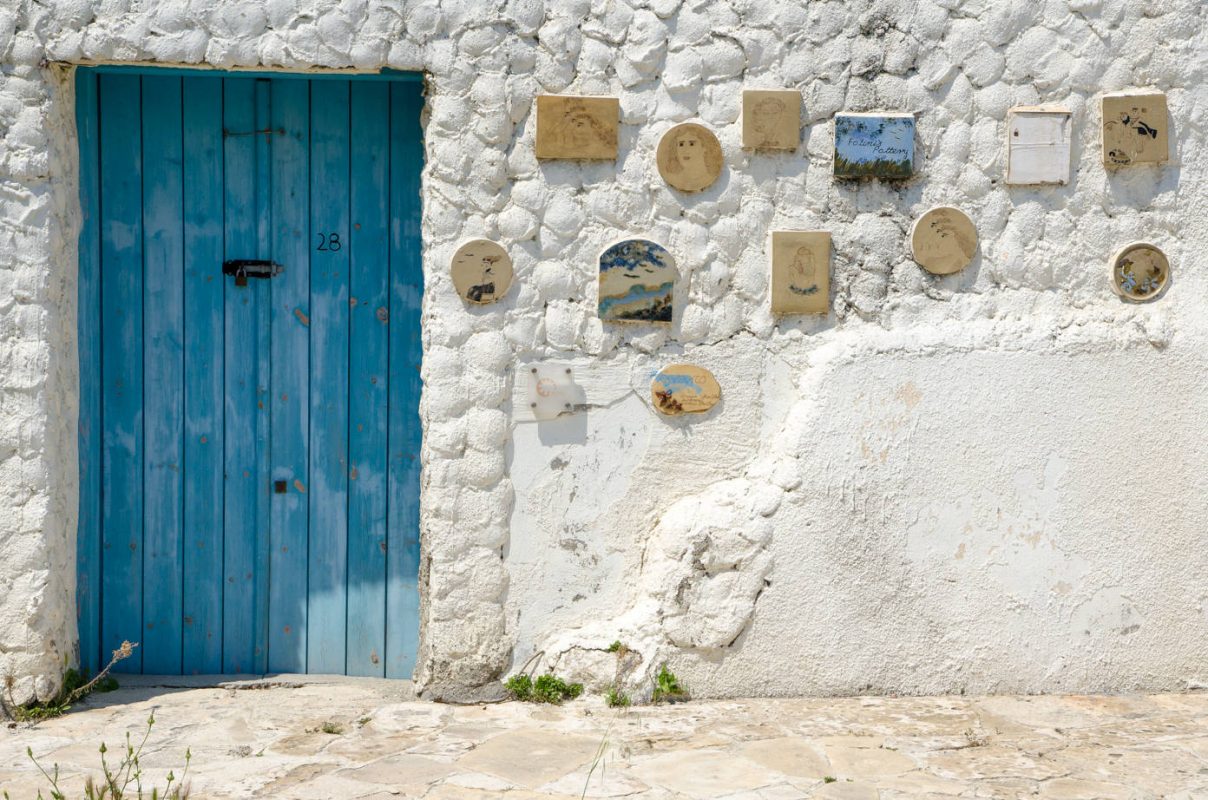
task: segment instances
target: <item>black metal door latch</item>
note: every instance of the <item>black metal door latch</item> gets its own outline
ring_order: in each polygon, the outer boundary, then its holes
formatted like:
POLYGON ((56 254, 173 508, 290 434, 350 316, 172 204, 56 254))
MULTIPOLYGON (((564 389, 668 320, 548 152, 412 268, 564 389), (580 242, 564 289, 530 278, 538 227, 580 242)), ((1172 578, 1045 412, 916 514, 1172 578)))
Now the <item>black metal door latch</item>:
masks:
POLYGON ((271 278, 284 272, 284 266, 268 260, 259 260, 237 259, 225 261, 222 270, 224 275, 233 275, 235 279, 235 286, 246 287, 248 278, 271 278))

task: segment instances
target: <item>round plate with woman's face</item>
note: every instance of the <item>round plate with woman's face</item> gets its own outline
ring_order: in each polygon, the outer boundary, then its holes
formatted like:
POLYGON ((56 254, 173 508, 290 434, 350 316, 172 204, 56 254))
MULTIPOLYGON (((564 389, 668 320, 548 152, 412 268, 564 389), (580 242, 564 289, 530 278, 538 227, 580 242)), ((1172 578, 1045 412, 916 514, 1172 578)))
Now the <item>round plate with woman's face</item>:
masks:
POLYGON ((1169 261, 1164 252, 1152 243, 1135 242, 1125 246, 1115 253, 1110 263, 1111 284, 1114 291, 1126 299, 1136 301, 1148 300, 1158 295, 1169 281, 1169 261))
POLYGON ((914 259, 922 267, 933 274, 946 275, 960 271, 970 264, 976 252, 978 239, 976 229, 970 218, 962 211, 954 207, 940 206, 925 212, 915 223, 911 232, 911 247, 914 259))
POLYGON ((473 239, 462 244, 453 256, 450 268, 455 290, 467 302, 477 304, 488 304, 500 299, 507 293, 513 278, 512 261, 502 246, 497 243, 483 239, 473 239))
POLYGON ((712 185, 721 174, 723 163, 721 147, 715 135, 701 124, 685 123, 672 128, 661 138, 656 155, 657 165, 661 176, 669 185, 683 192, 698 192, 712 185))

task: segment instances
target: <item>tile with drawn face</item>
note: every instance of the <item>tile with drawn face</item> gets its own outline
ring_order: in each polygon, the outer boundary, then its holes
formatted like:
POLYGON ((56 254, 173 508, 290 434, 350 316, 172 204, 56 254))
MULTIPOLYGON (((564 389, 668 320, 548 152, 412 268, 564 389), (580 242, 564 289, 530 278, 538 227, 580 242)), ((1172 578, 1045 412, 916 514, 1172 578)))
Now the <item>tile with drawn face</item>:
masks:
POLYGON ((540 95, 536 98, 537 120, 535 155, 541 159, 616 160, 618 149, 619 103, 618 98, 551 95, 540 95))
POLYGON ((1125 246, 1115 253, 1110 261, 1111 285, 1114 291, 1123 298, 1134 301, 1143 301, 1156 297, 1167 284, 1169 276, 1169 262, 1165 253, 1155 245, 1143 242, 1134 242, 1125 246))
POLYGON ((799 91, 776 90, 744 90, 742 99, 743 149, 795 150, 799 144, 800 131, 801 95, 799 91))
POLYGON ((970 264, 977 250, 977 231, 971 219, 962 211, 953 207, 940 206, 927 211, 914 223, 910 239, 914 259, 926 270, 936 275, 947 275, 960 271, 970 264))
POLYGON ((599 260, 599 290, 598 311, 601 320, 612 322, 643 322, 669 325, 672 321, 674 288, 676 277, 675 265, 669 252, 656 242, 639 239, 629 239, 614 244, 602 253, 599 260))
POLYGON ((713 184, 721 174, 723 159, 721 147, 715 135, 701 124, 685 123, 673 127, 664 134, 657 149, 656 160, 660 174, 669 185, 683 192, 695 192, 703 190, 713 184))
POLYGON ((1008 111, 1008 150, 1006 183, 1015 185, 1064 184, 1069 182, 1071 150, 1070 112, 1064 108, 1022 107, 1008 111))
POLYGON ((771 309, 774 314, 827 314, 830 306, 829 290, 831 238, 829 231, 772 231, 771 236, 771 309))
POLYGON ((896 113, 850 113, 836 115, 834 145, 834 177, 842 179, 877 178, 885 180, 901 180, 909 178, 914 174, 914 150, 915 120, 913 115, 896 113))
POLYGON ((485 239, 475 239, 463 243, 454 254, 450 268, 452 280, 456 291, 466 302, 477 304, 488 304, 500 299, 507 293, 513 278, 513 269, 511 260, 503 247, 496 243, 485 239))
POLYGON ((1117 93, 1104 95, 1101 102, 1103 128, 1102 137, 1103 159, 1105 166, 1112 168, 1143 164, 1159 164, 1169 159, 1169 143, 1166 94, 1159 92, 1117 93))

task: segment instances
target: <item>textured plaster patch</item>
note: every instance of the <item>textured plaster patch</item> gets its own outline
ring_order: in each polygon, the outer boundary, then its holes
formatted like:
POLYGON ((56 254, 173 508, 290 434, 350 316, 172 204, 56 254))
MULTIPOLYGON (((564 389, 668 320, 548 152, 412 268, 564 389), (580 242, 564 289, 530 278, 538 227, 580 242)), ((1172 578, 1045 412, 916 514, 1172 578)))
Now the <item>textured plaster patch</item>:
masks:
POLYGON ((417 679, 431 697, 464 697, 538 653, 589 653, 623 634, 644 658, 633 680, 666 658, 699 694, 818 692, 1174 688, 1208 680, 1202 502, 1208 457, 1203 440, 1206 205, 1204 20, 1196 1, 1060 3, 700 2, 295 2, 16 3, 0 9, 0 484, 0 671, 17 677, 17 700, 51 694, 75 640, 72 601, 76 493, 75 240, 78 222, 70 81, 45 61, 207 65, 220 68, 423 70, 429 75, 424 183, 423 632, 417 679), (596 317, 595 257, 606 244, 632 234, 667 244, 682 271, 669 330, 602 325, 596 317), (831 181, 831 116, 838 111, 916 111, 919 177, 901 186, 831 181), (536 162, 532 97, 541 92, 619 95, 622 122, 617 163, 536 162), (829 229, 834 237, 833 314, 774 321, 767 308, 766 232, 770 229, 829 229), (1170 164, 1106 173, 1098 159, 1097 95, 1136 86, 1167 91, 1173 139, 1170 164), (1070 107, 1074 134, 1071 184, 1045 188, 1004 187, 1006 110, 1046 102, 1070 107), (541 359, 564 362, 584 376, 590 407, 578 432, 545 442, 514 406, 513 367, 541 359), (914 216, 937 203, 961 206, 978 225, 981 248, 971 267, 952 277, 928 277, 908 259, 904 237, 914 216), (652 153, 664 129, 694 119, 712 127, 727 156, 721 179, 700 195, 680 196, 659 180, 652 153), (795 88, 803 92, 803 142, 797 154, 749 154, 739 148, 742 87, 795 88), (456 243, 473 235, 500 240, 515 260, 516 287, 490 309, 465 309, 445 270, 456 243), (675 360, 702 363, 720 379, 724 400, 705 420, 658 419, 645 403, 649 371, 675 360), (1173 285, 1156 304, 1129 306, 1110 294, 1103 264, 1122 241, 1152 239, 1172 257, 1173 285))

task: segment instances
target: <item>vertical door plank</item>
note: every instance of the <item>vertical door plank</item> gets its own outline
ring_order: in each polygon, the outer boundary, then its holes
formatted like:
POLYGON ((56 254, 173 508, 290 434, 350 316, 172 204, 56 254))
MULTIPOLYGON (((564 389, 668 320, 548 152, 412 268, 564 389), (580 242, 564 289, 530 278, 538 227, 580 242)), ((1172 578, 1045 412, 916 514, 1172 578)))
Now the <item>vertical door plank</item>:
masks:
MULTIPOLYGON (((140 96, 140 78, 135 75, 100 75, 99 79, 101 152, 101 196, 102 322, 105 333, 102 345, 102 411, 104 422, 103 458, 102 555, 104 562, 101 651, 107 655, 125 640, 141 641, 143 589, 143 304, 140 96)), ((143 647, 116 667, 121 672, 141 672, 143 647)))
POLYGON ((184 250, 187 346, 185 357, 184 531, 183 664, 187 672, 205 674, 222 672, 223 617, 223 356, 224 350, 223 283, 223 195, 222 80, 207 77, 183 78, 184 250))
POLYGON ((274 132, 272 174, 273 257, 286 271, 271 280, 272 391, 270 400, 272 412, 272 477, 275 483, 284 481, 285 494, 272 494, 269 641, 268 670, 275 672, 305 672, 307 632, 308 476, 307 440, 309 433, 309 331, 310 319, 309 82, 297 80, 275 80, 272 84, 272 125, 274 132))
POLYGON ((310 488, 308 667, 310 672, 343 673, 345 669, 347 565, 347 474, 349 311, 348 269, 349 213, 349 83, 342 81, 314 81, 311 86, 311 258, 310 488))
POLYGON ((80 150, 80 204, 82 211, 82 225, 79 242, 78 316, 77 338, 80 366, 79 459, 80 499, 77 541, 77 618, 81 670, 94 675, 99 668, 99 615, 100 611, 101 411, 100 372, 101 368, 100 243, 98 222, 99 186, 99 161, 97 73, 81 68, 76 74, 77 126, 80 150))
MULTIPOLYGON (((254 579, 253 672, 264 673, 267 669, 268 645, 271 486, 268 481, 270 473, 271 412, 270 392, 272 347, 270 338, 271 278, 252 281, 255 296, 256 316, 254 328, 248 332, 248 343, 256 360, 255 447, 256 473, 255 488, 254 579)), ((254 259, 271 258, 272 143, 270 95, 271 83, 266 79, 257 79, 254 85, 254 135, 256 164, 255 187, 256 248, 254 259)))
POLYGON ((148 673, 180 675, 182 651, 182 571, 183 363, 184 316, 183 293, 183 233, 181 77, 147 75, 142 79, 143 205, 144 277, 143 294, 145 459, 143 466, 144 518, 144 559, 143 670, 148 673))
MULTIPOLYGON (((255 668, 255 577, 258 470, 257 451, 258 356, 256 350, 258 314, 256 292, 262 281, 251 278, 246 287, 236 287, 234 278, 224 277, 224 438, 225 460, 223 637, 223 672, 248 672, 255 668)), ((259 235, 256 202, 255 80, 248 78, 224 79, 225 259, 256 259, 259 235)))
POLYGON ((349 352, 348 597, 347 673, 352 675, 385 676, 385 613, 387 482, 387 441, 389 281, 389 84, 385 82, 354 82, 351 86, 351 174, 350 287, 351 345, 349 352))
POLYGON ((418 582, 420 550, 419 533, 420 449, 421 437, 419 413, 421 346, 420 314, 422 297, 420 175, 424 161, 420 117, 423 102, 420 85, 395 81, 390 86, 391 163, 390 275, 389 482, 387 620, 387 678, 411 678, 418 646, 419 611, 418 582))

